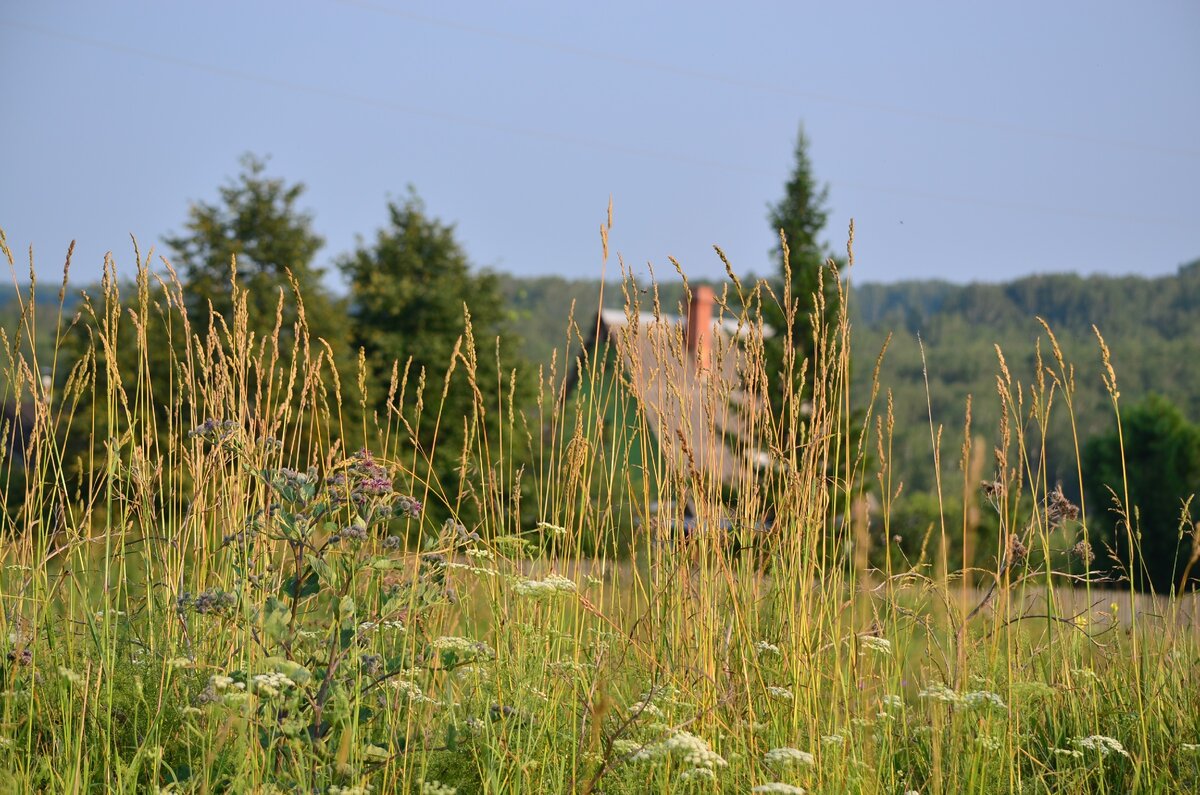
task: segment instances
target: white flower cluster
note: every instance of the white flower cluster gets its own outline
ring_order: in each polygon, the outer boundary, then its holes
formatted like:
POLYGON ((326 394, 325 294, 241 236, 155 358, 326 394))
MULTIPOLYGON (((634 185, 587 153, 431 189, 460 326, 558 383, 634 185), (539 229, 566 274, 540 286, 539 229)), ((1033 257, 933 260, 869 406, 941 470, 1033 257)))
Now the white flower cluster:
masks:
POLYGON ((778 646, 765 640, 761 640, 756 642, 754 647, 757 655, 762 656, 782 656, 782 652, 778 646))
POLYGON ((406 679, 398 678, 391 680, 391 686, 400 692, 402 699, 407 702, 421 703, 429 700, 423 693, 419 686, 414 682, 406 679))
POLYGON ((437 651, 449 651, 481 658, 489 659, 495 656, 494 651, 485 644, 468 638, 457 636, 441 636, 430 641, 430 647, 437 651))
POLYGON ((1196 753, 1200 752, 1200 743, 1185 743, 1180 744, 1180 750, 1185 752, 1192 753, 1196 753))
POLYGON ((572 580, 552 573, 542 580, 521 580, 514 585, 514 589, 518 595, 526 596, 536 599, 552 598, 558 596, 577 591, 577 584, 572 580))
POLYGON ((707 742, 697 736, 685 731, 680 731, 663 741, 646 747, 633 754, 630 759, 635 762, 652 762, 661 758, 678 758, 685 765, 695 768, 709 768, 726 767, 726 760, 710 748, 707 742))
POLYGON ((245 683, 237 682, 232 678, 228 676, 218 674, 210 677, 209 681, 209 685, 214 691, 219 692, 232 688, 236 690, 244 690, 246 686, 245 683))
POLYGON ((295 682, 285 675, 276 671, 254 675, 251 681, 254 693, 266 698, 273 698, 279 696, 282 690, 296 686, 295 682))
POLYGON ((881 701, 884 707, 894 709, 902 709, 904 706, 903 698, 899 695, 895 694, 886 694, 882 697, 881 701))
POLYGON ((840 746, 845 745, 846 738, 840 734, 825 735, 821 739, 822 744, 827 747, 840 746))
POLYGON ((58 673, 69 682, 75 685, 79 685, 84 683, 84 679, 83 676, 72 670, 64 666, 58 666, 58 673))
POLYGON ((336 785, 331 785, 327 791, 328 795, 369 795, 372 791, 371 785, 342 786, 336 785))
POLYGON ((811 767, 815 765, 815 758, 813 754, 799 749, 788 747, 772 748, 765 754, 763 759, 764 763, 771 766, 782 767, 797 765, 811 767))
POLYGON ((928 686, 918 694, 918 698, 951 704, 960 709, 977 709, 983 707, 990 707, 1000 711, 1006 711, 1007 707, 999 695, 990 691, 971 691, 961 694, 942 684, 933 684, 928 686))
POLYGON ((630 715, 640 717, 655 717, 659 718, 663 717, 663 713, 661 709, 650 701, 639 701, 632 704, 629 709, 630 715))
POLYGON ((860 646, 880 654, 886 655, 890 655, 892 651, 892 646, 890 641, 885 638, 866 634, 857 636, 860 646))
POLYGON ((465 551, 466 556, 478 559, 494 559, 494 555, 490 550, 479 548, 470 548, 465 551))
POLYGON ((420 791, 421 795, 456 795, 457 789, 449 785, 442 784, 434 779, 430 781, 422 781, 420 791))
POLYGON ((752 787, 751 792, 757 795, 806 795, 806 790, 800 787, 780 782, 771 782, 752 787))
POLYGON ((1000 750, 1002 746, 1002 742, 999 738, 983 735, 976 737, 976 744, 985 750, 995 752, 1000 750))
POLYGON ((790 701, 794 698, 792 691, 786 688, 775 686, 767 686, 767 692, 770 697, 777 700, 790 701))
POLYGON ((694 768, 681 773, 679 778, 684 781, 690 781, 694 782, 705 781, 716 781, 716 774, 711 768, 694 768))
POLYGON ((566 528, 543 521, 542 521, 537 524, 537 530, 551 533, 556 536, 565 536, 568 532, 566 528))
POLYGON ((959 695, 954 690, 939 683, 929 685, 918 693, 918 698, 935 701, 942 703, 957 704, 959 700, 959 695))
POLYGON ((1077 749, 1071 749, 1055 748, 1053 751, 1054 755, 1059 757, 1079 759, 1083 758, 1083 752, 1077 749))
POLYGON ((960 706, 966 709, 974 709, 982 707, 990 707, 1000 711, 1006 711, 1007 708, 1002 698, 996 693, 989 691, 972 691, 963 694, 960 699, 960 706))
POLYGON ((1100 752, 1100 756, 1107 756, 1113 752, 1129 758, 1129 754, 1120 742, 1113 738, 1101 735, 1092 735, 1084 738, 1075 738, 1072 742, 1077 748, 1100 752))

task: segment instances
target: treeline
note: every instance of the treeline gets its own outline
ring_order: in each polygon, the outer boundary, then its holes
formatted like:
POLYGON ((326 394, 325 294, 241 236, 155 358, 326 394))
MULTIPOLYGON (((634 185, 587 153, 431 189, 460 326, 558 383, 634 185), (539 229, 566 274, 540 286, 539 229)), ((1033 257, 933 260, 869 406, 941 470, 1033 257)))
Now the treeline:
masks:
MULTIPOLYGON (((970 399, 970 433, 980 479, 995 477, 991 450, 1000 443, 1002 399, 997 389, 1002 357, 1024 411, 1029 474, 1052 487, 1059 483, 1070 501, 1085 504, 1096 533, 1094 554, 1117 569, 1129 562, 1118 541, 1121 516, 1109 488, 1124 499, 1119 450, 1114 448, 1117 415, 1107 387, 1099 332, 1110 353, 1124 424, 1131 521, 1152 543, 1160 570, 1120 572, 1165 590, 1192 558, 1193 535, 1186 534, 1183 499, 1200 490, 1200 266, 1200 259, 1164 277, 1039 275, 997 284, 958 285, 936 280, 853 286, 849 300, 854 353, 852 403, 861 413, 871 393, 877 355, 886 348, 879 370, 880 394, 874 410, 882 414, 890 394, 893 410, 891 466, 904 491, 890 518, 891 531, 915 555, 930 529, 939 525, 933 445, 939 431, 943 500, 949 527, 962 526, 962 473, 958 464, 970 399), (1075 385, 1069 412, 1061 391, 1056 390, 1045 435, 1029 415, 1040 372, 1055 365, 1050 337, 1039 318, 1045 321, 1073 371, 1075 385)), ((524 353, 530 361, 548 363, 555 349, 562 350, 570 307, 585 339, 601 297, 600 281, 503 275, 499 282, 513 320, 524 334, 524 353)), ((658 298, 663 312, 677 313, 684 296, 682 283, 658 284, 658 298)), ((997 542, 998 523, 985 507, 978 520, 982 542, 997 542)), ((605 285, 603 305, 620 308, 625 298, 618 284, 605 285)), ((637 291, 636 298, 649 310, 654 293, 637 291)))

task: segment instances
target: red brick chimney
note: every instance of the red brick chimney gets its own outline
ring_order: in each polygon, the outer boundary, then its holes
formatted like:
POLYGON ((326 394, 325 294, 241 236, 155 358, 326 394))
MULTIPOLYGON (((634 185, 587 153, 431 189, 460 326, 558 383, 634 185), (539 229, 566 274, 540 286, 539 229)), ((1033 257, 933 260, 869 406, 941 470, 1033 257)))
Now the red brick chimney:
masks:
POLYGON ((688 309, 688 315, 686 323, 686 340, 688 352, 695 362, 697 371, 705 371, 710 367, 711 361, 713 314, 715 295, 712 288, 704 285, 695 288, 688 309))

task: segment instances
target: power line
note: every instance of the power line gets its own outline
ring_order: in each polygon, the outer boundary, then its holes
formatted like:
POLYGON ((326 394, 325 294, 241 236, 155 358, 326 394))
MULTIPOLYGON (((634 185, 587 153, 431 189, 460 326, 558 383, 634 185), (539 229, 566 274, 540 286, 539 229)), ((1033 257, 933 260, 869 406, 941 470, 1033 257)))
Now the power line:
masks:
MULTIPOLYGON (((320 96, 429 119, 586 148, 694 166, 761 176, 778 176, 775 172, 756 167, 684 155, 677 152, 616 144, 604 140, 568 135, 536 128, 507 125, 480 118, 406 105, 389 100, 298 82, 188 59, 103 40, 56 31, 25 23, 0 20, 0 25, 108 51, 190 69, 222 78, 238 80, 283 90, 320 96)), ((954 204, 962 204, 1042 215, 1068 216, 1097 221, 1176 226, 1191 223, 1182 219, 1101 212, 1063 207, 1042 206, 1021 202, 1007 202, 972 196, 913 191, 909 189, 875 185, 848 180, 837 180, 838 187, 851 187, 868 192, 954 204)))
POLYGON ((1144 151, 1164 155, 1200 158, 1200 150, 1159 145, 1014 124, 1000 120, 937 112, 889 104, 858 100, 844 96, 785 86, 774 83, 689 68, 666 62, 627 56, 445 19, 411 12, 368 0, 328 0, 337 4, 406 19, 425 25, 463 32, 507 42, 604 62, 782 96, 809 100, 879 113, 1034 137, 1144 151))

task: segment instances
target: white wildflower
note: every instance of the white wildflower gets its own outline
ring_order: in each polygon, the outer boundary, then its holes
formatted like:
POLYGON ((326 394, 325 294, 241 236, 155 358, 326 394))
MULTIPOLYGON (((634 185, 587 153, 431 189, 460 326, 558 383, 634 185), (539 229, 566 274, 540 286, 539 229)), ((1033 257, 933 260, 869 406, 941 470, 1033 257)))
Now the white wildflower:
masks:
POLYGON ((494 559, 494 554, 489 550, 477 548, 466 549, 465 554, 470 557, 478 559, 494 559))
POLYGON ((974 709, 982 707, 991 707, 999 711, 1006 711, 1007 708, 1003 700, 998 694, 988 691, 972 691, 964 694, 959 698, 959 706, 966 709, 974 709))
POLYGON ((542 580, 520 580, 514 586, 514 590, 519 595, 526 596, 536 599, 552 598, 577 591, 577 584, 572 580, 553 573, 542 580))
POLYGON ((754 648, 758 656, 782 656, 782 652, 778 646, 765 640, 756 641, 754 648))
POLYGON ((295 686, 295 682, 284 674, 276 672, 270 672, 254 675, 251 680, 252 691, 265 698, 273 698, 279 696, 282 691, 295 686))
POLYGON ((84 683, 84 677, 71 669, 64 666, 58 666, 58 673, 65 679, 72 684, 79 685, 84 683))
POLYGON ((686 781, 716 781, 716 774, 711 768, 701 767, 697 767, 686 771, 680 774, 680 779, 686 781))
POLYGON ((885 655, 890 655, 892 651, 892 646, 890 641, 884 638, 872 635, 859 635, 858 640, 860 645, 872 651, 885 655))
POLYGON ((707 742, 697 736, 685 731, 680 731, 663 741, 643 748, 632 755, 629 760, 636 762, 652 762, 658 759, 667 757, 680 759, 684 765, 694 768, 707 768, 726 767, 726 760, 710 748, 707 742))
POLYGON ((751 792, 757 795, 806 795, 806 790, 800 787, 780 782, 771 782, 752 787, 751 792))
POLYGON ((1200 752, 1200 743, 1188 743, 1184 742, 1186 743, 1181 743, 1180 748, 1181 751, 1191 753, 1196 753, 1200 752))
POLYGON ((230 677, 218 674, 210 677, 209 684, 213 689, 215 691, 221 691, 225 690, 234 684, 234 680, 230 677))
POLYGON ((775 686, 767 686, 767 692, 770 697, 777 700, 790 701, 794 698, 792 691, 786 688, 775 686))
POLYGON ((1129 758, 1129 754, 1120 742, 1113 738, 1101 735, 1092 735, 1084 738, 1075 738, 1072 742, 1078 748, 1100 752, 1100 756, 1107 756, 1113 752, 1129 758))
POLYGON ((449 785, 445 785, 435 780, 429 781, 422 781, 420 791, 421 795, 456 795, 457 789, 449 785))
POLYGON ((935 683, 928 686, 918 693, 918 698, 935 701, 942 703, 957 704, 961 697, 952 689, 940 683, 935 683))
POLYGON ((1067 758, 1081 759, 1083 756, 1083 752, 1077 749, 1072 749, 1056 748, 1052 751, 1055 756, 1067 758))
POLYGON ((898 709, 902 709, 904 706, 904 702, 901 696, 894 694, 885 694, 881 699, 882 704, 887 708, 898 709))
POLYGON ((1002 743, 1000 739, 994 737, 981 735, 976 738, 976 744, 988 751, 996 752, 1000 750, 1002 746, 1002 743))
POLYGON ((629 711, 631 715, 639 717, 655 717, 662 718, 664 714, 661 709, 651 702, 645 701, 638 701, 630 706, 629 711))
POLYGON ((195 662, 191 659, 186 657, 169 658, 165 663, 166 667, 174 669, 185 668, 189 668, 193 666, 195 662))
POLYGON ((489 659, 495 656, 494 651, 487 645, 468 638, 456 636, 441 636, 430 641, 430 647, 437 651, 445 651, 489 659))
POLYGON ((833 734, 831 735, 826 735, 821 738, 822 745, 829 747, 836 746, 841 746, 845 744, 846 738, 840 734, 833 734))
POLYGON ((551 533, 556 536, 565 536, 569 531, 564 527, 552 524, 552 523, 542 521, 537 524, 537 528, 539 531, 551 533))
POLYGON ((814 766, 816 761, 813 754, 799 749, 788 747, 770 749, 764 756, 763 760, 765 764, 780 767, 794 765, 800 765, 808 767, 814 766))

